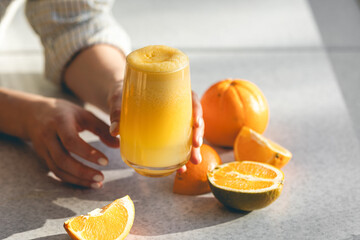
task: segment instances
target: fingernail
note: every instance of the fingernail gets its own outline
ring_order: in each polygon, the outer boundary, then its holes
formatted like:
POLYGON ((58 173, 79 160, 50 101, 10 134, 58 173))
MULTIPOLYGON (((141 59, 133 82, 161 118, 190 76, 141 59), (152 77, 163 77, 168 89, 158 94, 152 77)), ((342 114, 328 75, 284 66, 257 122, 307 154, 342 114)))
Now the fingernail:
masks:
POLYGON ((186 169, 186 165, 183 165, 179 170, 180 172, 178 173, 182 173, 186 172, 187 168, 186 169))
POLYGON ((110 133, 114 132, 114 131, 117 127, 119 123, 117 122, 112 122, 110 126, 110 133))
POLYGON ((198 138, 199 147, 200 146, 201 147, 203 143, 203 139, 200 135, 198 138))
POLYGON ((104 158, 99 158, 98 161, 99 164, 103 166, 106 166, 108 164, 108 160, 104 158))
POLYGON ((95 189, 99 189, 101 186, 101 184, 97 182, 98 183, 93 183, 91 184, 91 188, 95 189))
POLYGON ((99 182, 103 181, 104 179, 102 175, 98 174, 94 176, 93 179, 94 181, 99 182))

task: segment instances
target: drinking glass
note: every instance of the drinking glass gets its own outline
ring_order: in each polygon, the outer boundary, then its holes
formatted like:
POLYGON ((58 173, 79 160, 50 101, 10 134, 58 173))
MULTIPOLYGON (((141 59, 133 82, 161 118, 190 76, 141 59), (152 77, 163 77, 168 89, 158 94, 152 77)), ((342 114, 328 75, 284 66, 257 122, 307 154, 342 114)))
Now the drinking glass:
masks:
POLYGON ((169 175, 183 165, 189 160, 192 146, 192 104, 189 62, 188 57, 179 50, 165 46, 150 46, 136 50, 127 56, 120 123, 120 148, 122 159, 137 172, 142 175, 156 177, 169 175))

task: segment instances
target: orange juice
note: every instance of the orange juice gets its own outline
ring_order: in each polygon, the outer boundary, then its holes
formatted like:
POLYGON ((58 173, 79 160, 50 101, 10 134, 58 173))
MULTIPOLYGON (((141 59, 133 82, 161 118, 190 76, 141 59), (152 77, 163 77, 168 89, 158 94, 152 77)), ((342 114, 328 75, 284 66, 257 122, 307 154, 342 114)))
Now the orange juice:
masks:
POLYGON ((124 84, 120 125, 120 147, 122 159, 139 173, 146 176, 165 176, 170 174, 187 162, 190 157, 192 142, 192 106, 191 89, 188 57, 179 50, 165 46, 149 46, 135 51, 128 55, 124 84))

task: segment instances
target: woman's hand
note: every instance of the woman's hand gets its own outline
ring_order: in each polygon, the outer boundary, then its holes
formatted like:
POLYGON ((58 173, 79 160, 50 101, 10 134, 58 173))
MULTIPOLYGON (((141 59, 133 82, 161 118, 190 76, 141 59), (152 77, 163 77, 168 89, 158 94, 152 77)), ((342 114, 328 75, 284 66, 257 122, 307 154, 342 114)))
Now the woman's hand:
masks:
POLYGON ((79 137, 78 133, 84 130, 88 130, 98 136, 107 146, 116 148, 119 147, 118 139, 111 136, 108 131, 109 126, 100 120, 91 113, 82 108, 67 101, 49 98, 43 98, 31 104, 27 109, 26 122, 27 135, 31 140, 36 151, 45 161, 50 170, 58 177, 62 180, 69 183, 86 187, 97 188, 101 188, 104 175, 99 171, 84 165, 75 159, 71 154, 75 154, 89 161, 103 166, 108 164, 108 160, 104 154, 91 146, 79 137))
MULTIPOLYGON (((192 97, 193 117, 194 121, 193 130, 193 142, 191 155, 190 159, 190 163, 197 164, 201 163, 202 159, 200 152, 200 148, 203 143, 204 127, 203 113, 201 104, 198 95, 194 92, 192 90, 192 97)), ((182 173, 186 171, 186 167, 185 165, 178 169, 178 173, 182 173)))
MULTIPOLYGON (((190 160, 193 164, 199 164, 202 160, 200 152, 200 147, 203 143, 204 127, 203 114, 201 104, 199 99, 196 93, 192 91, 192 103, 194 124, 193 127, 193 142, 191 155, 190 160)), ((122 97, 123 81, 118 81, 112 89, 112 91, 108 98, 108 103, 110 107, 110 119, 111 123, 110 132, 112 136, 117 136, 119 133, 119 127, 122 97)), ((185 165, 179 169, 178 172, 186 172, 186 167, 185 165)))
POLYGON ((119 133, 119 128, 121 109, 122 100, 123 84, 123 80, 121 80, 115 82, 108 96, 107 100, 109 108, 110 120, 111 123, 110 128, 110 134, 114 137, 118 135, 119 133))

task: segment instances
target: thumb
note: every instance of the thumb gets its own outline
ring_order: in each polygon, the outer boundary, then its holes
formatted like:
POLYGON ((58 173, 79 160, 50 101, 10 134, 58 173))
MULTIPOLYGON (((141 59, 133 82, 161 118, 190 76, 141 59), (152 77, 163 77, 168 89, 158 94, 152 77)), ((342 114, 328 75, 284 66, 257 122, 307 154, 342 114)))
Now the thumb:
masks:
POLYGON ((117 104, 119 105, 114 105, 114 106, 110 108, 110 119, 111 123, 109 131, 112 136, 117 136, 119 132, 120 115, 121 111, 121 104, 117 104))
POLYGON ((117 136, 119 132, 119 126, 121 110, 122 97, 122 93, 123 81, 119 81, 121 82, 116 83, 114 90, 112 93, 111 97, 109 98, 110 116, 110 123, 111 121, 110 130, 110 134, 113 136, 117 136))

